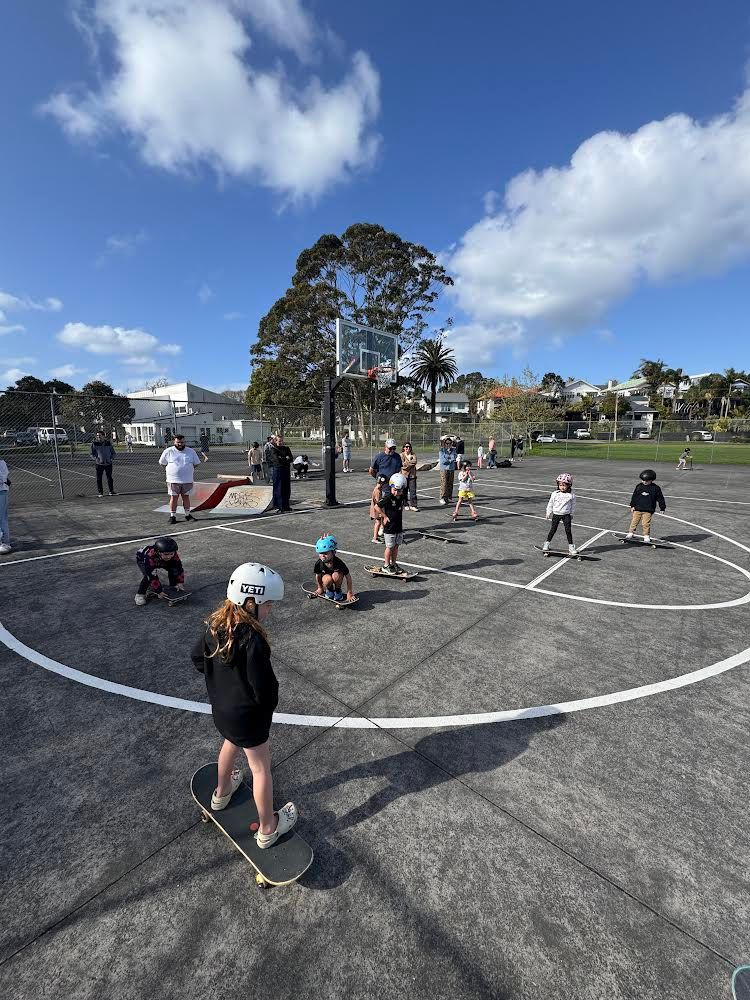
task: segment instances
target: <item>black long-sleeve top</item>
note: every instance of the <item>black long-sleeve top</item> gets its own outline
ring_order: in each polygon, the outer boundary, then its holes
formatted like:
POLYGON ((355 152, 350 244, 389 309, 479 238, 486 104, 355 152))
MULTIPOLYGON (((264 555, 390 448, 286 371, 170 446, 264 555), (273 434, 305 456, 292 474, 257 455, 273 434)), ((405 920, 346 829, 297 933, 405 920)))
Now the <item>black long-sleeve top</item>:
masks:
POLYGON ((268 454, 268 462, 273 467, 290 468, 293 461, 293 456, 291 451, 287 445, 272 445, 268 454))
POLYGON ((209 654, 218 647, 215 637, 207 629, 202 632, 191 652, 191 659, 198 670, 204 674, 215 724, 222 736, 239 746, 252 746, 264 741, 278 700, 278 683, 271 664, 269 645, 263 637, 248 626, 240 626, 235 634, 235 642, 229 660, 209 654))
POLYGON ((637 511, 654 513, 657 507, 663 512, 666 510, 666 502, 661 488, 655 483, 645 483, 641 482, 635 488, 629 505, 637 511))

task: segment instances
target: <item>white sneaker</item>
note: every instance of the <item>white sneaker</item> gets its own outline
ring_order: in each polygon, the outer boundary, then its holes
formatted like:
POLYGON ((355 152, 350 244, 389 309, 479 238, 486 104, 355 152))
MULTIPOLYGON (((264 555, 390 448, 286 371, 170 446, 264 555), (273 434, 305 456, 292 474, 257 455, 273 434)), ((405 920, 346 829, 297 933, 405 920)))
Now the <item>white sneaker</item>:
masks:
POLYGON ((628 532, 625 536, 626 539, 632 539, 633 535, 633 532, 628 532))
POLYGON ((12 549, 10 544, 2 543, 4 544, 0 544, 0 554, 4 554, 11 553, 12 549))
POLYGON ((543 544, 542 550, 545 551, 549 551, 551 546, 550 547, 550 542, 545 540, 543 544))
POLYGON ((441 497, 439 501, 440 505, 446 505, 446 501, 445 499, 441 497))
POLYGON ((578 551, 575 546, 576 545, 572 544, 568 546, 568 551, 569 555, 574 556, 578 555, 578 551))
POLYGON ((238 769, 234 769, 230 777, 231 787, 230 792, 223 796, 218 796, 214 790, 211 801, 211 809, 214 811, 220 811, 227 807, 233 795, 239 787, 242 782, 242 774, 238 769))
POLYGON ((259 831, 254 835, 259 848, 264 849, 271 847, 278 839, 294 827, 298 819, 298 812, 294 803, 290 802, 282 807, 278 812, 277 829, 272 833, 267 835, 263 834, 259 831))
POLYGON ((147 599, 145 595, 140 594, 136 594, 134 600, 136 605, 141 606, 145 605, 147 603, 147 599))
POLYGON ((649 535, 644 535, 643 538, 643 542, 646 543, 650 543, 651 541, 651 539, 649 535))

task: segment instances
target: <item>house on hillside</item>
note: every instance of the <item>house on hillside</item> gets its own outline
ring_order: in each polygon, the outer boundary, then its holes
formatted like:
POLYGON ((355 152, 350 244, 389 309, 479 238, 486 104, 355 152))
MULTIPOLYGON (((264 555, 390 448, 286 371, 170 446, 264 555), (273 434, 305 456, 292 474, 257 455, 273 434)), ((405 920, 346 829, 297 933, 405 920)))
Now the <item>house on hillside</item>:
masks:
POLYGON ((588 396, 597 398, 602 394, 603 390, 601 386, 594 384, 583 379, 575 379, 567 382, 559 392, 542 391, 538 394, 553 401, 568 404, 579 402, 583 397, 588 396))
POLYGON ((497 405, 501 403, 504 399, 524 395, 524 390, 517 386, 499 386, 494 388, 478 400, 477 405, 477 412, 479 416, 488 418, 492 416, 497 405))
MULTIPOLYGON (((469 399, 465 393, 441 392, 436 392, 436 422, 446 422, 452 416, 459 414, 468 416, 470 412, 469 399)), ((430 399, 423 396, 419 401, 420 408, 428 412, 430 411, 430 399)))

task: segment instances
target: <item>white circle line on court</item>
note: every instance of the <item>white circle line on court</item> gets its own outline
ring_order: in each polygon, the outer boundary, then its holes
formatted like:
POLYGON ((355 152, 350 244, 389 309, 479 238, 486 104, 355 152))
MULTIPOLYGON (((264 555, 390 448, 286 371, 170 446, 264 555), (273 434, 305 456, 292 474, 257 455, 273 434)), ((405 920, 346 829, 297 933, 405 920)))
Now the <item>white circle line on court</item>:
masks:
MULTIPOLYGON (((708 503, 746 505, 750 505, 750 501, 730 500, 692 496, 674 494, 670 492, 670 498, 676 500, 684 500, 708 503)), ((629 491, 602 489, 589 486, 584 487, 587 492, 594 493, 604 493, 627 496, 629 491)), ((545 488, 545 484, 533 483, 528 481, 512 479, 514 480, 501 479, 499 483, 506 483, 514 485, 522 485, 545 488)), ((481 480, 477 479, 477 482, 486 485, 498 485, 483 479, 481 480)), ((487 471, 483 469, 482 472, 487 471)))
MULTIPOLYGON (((321 727, 388 729, 436 728, 510 722, 553 715, 560 715, 633 701, 689 686, 742 665, 750 661, 750 647, 743 651, 706 667, 672 678, 642 686, 608 694, 566 702, 501 711, 429 717, 379 718, 305 715, 281 713, 274 713, 274 722, 278 724, 321 727)), ((8 648, 27 660, 49 671, 82 684, 107 692, 164 707, 204 714, 211 714, 210 704, 169 696, 112 682, 64 665, 27 646, 14 636, 0 622, 0 641, 8 648)))

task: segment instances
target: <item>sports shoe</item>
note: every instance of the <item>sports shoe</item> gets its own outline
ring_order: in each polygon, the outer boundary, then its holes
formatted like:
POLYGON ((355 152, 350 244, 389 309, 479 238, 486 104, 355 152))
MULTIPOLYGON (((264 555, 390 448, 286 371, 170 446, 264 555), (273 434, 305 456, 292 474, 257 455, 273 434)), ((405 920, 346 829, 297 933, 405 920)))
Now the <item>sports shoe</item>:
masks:
POLYGON ((110 491, 109 494, 111 496, 117 496, 118 494, 114 491, 110 491))
POLYGON ((177 519, 175 515, 170 515, 168 524, 173 525, 177 523, 177 519))
POLYGON ((337 602, 341 602, 345 601, 345 595, 340 591, 334 591, 333 594, 333 600, 337 602))
POLYGON ((147 603, 147 599, 145 595, 140 594, 136 594, 134 600, 136 605, 143 606, 147 603))
POLYGON ((190 513, 186 513, 185 518, 186 521, 194 521, 197 519, 190 513))
POLYGON ((650 535, 644 535, 643 538, 643 542, 646 543, 650 543, 651 541, 650 535))
POLYGON ((331 599, 331 600, 335 599, 335 591, 331 589, 329 589, 324 591, 324 595, 327 599, 331 599))
POLYGON ((386 575, 396 575, 396 571, 391 564, 387 565, 384 564, 382 568, 382 573, 386 575))
POLYGON ((633 532, 628 532, 625 536, 626 539, 632 539, 633 535, 633 532))
POLYGON ((439 501, 440 505, 446 505, 446 499, 441 497, 439 501))
POLYGON ((263 834, 259 831, 254 835, 259 848, 264 849, 271 847, 280 837, 293 828, 297 821, 298 817, 298 812, 294 803, 289 802, 280 809, 277 814, 278 818, 276 830, 272 833, 267 835, 263 834))
POLYGON ((242 782, 242 773, 237 769, 233 770, 230 778, 231 786, 230 792, 223 796, 218 796, 215 789, 211 799, 211 809, 214 811, 220 811, 227 807, 233 795, 239 787, 242 782))
POLYGON ((569 544, 568 549, 568 554, 573 556, 578 555, 578 551, 575 545, 573 544, 569 544))
POLYGON ((419 508, 415 506, 411 508, 414 512, 419 512, 419 508))
POLYGON ((102 499, 104 495, 103 493, 98 493, 97 496, 100 499, 102 499))
POLYGON ((9 554, 12 550, 11 544, 3 543, 0 546, 0 554, 9 554))
POLYGON ((382 544, 382 540, 379 538, 372 538, 371 540, 372 544, 382 544))
POLYGON ((545 541, 542 547, 543 552, 544 551, 550 551, 550 543, 549 541, 545 541))

